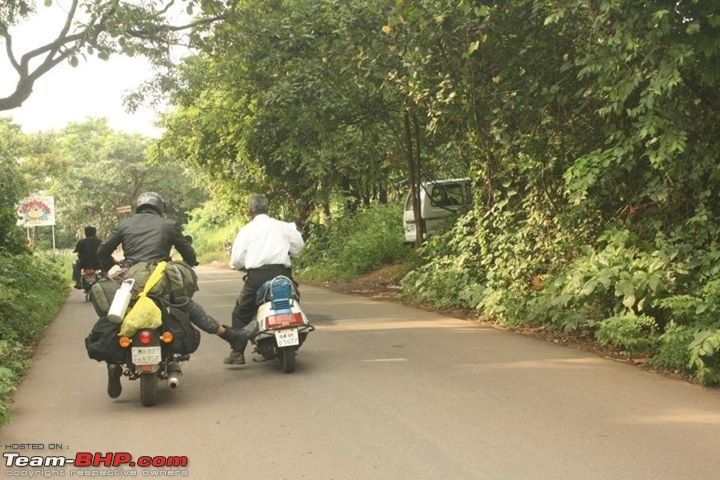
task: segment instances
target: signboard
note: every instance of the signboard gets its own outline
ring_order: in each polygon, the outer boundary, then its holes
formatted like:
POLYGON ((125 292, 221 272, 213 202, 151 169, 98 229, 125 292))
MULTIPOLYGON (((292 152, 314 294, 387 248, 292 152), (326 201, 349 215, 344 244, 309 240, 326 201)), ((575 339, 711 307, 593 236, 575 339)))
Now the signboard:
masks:
POLYGON ((17 213, 20 218, 19 222, 23 227, 46 226, 55 226, 55 218, 54 197, 50 196, 42 196, 36 195, 24 199, 19 202, 17 213))
POLYGON ((116 207, 117 214, 118 213, 128 213, 132 211, 132 206, 130 205, 124 205, 126 206, 122 206, 116 207))

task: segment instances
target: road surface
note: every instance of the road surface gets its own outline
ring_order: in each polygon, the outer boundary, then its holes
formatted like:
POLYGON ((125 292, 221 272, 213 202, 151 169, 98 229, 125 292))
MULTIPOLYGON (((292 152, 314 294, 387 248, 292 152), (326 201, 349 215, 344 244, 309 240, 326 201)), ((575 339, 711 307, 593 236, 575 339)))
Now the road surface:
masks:
MULTIPOLYGON (((115 400, 106 396, 105 366, 87 358, 83 342, 94 321, 92 306, 75 290, 40 343, 33 366, 14 398, 11 423, 0 428, 5 463, 13 452, 42 463, 50 456, 73 458, 79 453, 127 453, 134 457, 187 457, 187 465, 174 468, 39 466, 4 467, 0 479, 48 476, 181 476, 197 480, 488 479, 584 479, 683 480, 720 478, 720 392, 662 377, 589 353, 407 307, 305 286, 301 288, 304 309, 317 328, 297 355, 297 372, 283 375, 274 361, 231 368, 221 363, 229 348, 220 338, 204 334, 199 350, 184 364, 182 384, 175 391, 162 384, 158 406, 147 408, 139 404, 139 383, 123 380, 124 392, 115 400)), ((239 272, 203 266, 198 269, 201 289, 196 298, 213 315, 226 324, 242 281, 239 272)))

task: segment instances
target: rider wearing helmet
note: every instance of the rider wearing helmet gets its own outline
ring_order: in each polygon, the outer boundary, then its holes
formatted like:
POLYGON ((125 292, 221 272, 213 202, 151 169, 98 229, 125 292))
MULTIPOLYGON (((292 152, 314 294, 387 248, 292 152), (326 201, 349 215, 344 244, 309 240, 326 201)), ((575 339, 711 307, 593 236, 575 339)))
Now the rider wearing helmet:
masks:
POLYGON ((197 265, 197 258, 194 250, 183 234, 179 225, 174 221, 164 217, 165 205, 160 195, 154 192, 145 192, 138 197, 136 205, 136 214, 120 223, 111 233, 106 242, 100 246, 98 253, 105 272, 115 263, 112 257, 112 253, 121 243, 125 258, 121 263, 128 268, 139 261, 156 262, 169 259, 171 249, 174 245, 185 262, 192 266, 197 265))
MULTIPOLYGON (((108 271, 115 262, 111 254, 122 244, 124 258, 120 263, 126 268, 141 261, 152 263, 170 259, 170 254, 173 246, 181 254, 184 261, 193 267, 198 264, 195 251, 189 239, 183 235, 181 228, 176 222, 164 217, 165 204, 161 196, 154 192, 141 193, 137 200, 135 214, 121 222, 111 233, 107 240, 98 249, 98 256, 104 271, 108 271)), ((215 334, 237 348, 238 344, 246 342, 245 335, 231 328, 221 325, 213 318, 196 302, 189 300, 184 308, 192 323, 205 332, 215 334)), ((123 369, 118 364, 108 364, 108 393, 113 399, 121 394, 120 377, 123 369)))

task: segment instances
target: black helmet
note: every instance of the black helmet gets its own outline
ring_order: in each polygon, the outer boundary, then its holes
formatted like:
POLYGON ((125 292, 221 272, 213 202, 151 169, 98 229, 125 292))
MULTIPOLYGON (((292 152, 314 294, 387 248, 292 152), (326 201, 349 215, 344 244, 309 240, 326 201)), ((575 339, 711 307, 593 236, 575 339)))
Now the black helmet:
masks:
POLYGON ((139 195, 136 204, 136 213, 140 212, 142 208, 143 209, 150 207, 156 210, 160 215, 164 214, 165 206, 164 202, 161 196, 154 192, 146 192, 139 195))

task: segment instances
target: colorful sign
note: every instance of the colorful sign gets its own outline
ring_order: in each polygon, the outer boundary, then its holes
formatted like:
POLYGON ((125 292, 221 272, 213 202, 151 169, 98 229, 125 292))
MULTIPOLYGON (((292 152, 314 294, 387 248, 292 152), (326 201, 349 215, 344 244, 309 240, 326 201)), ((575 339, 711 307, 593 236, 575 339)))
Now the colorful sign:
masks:
POLYGON ((55 225, 55 220, 54 197, 50 196, 31 196, 20 201, 17 212, 23 227, 42 226, 51 226, 55 225))

